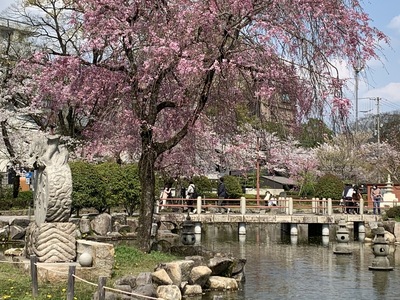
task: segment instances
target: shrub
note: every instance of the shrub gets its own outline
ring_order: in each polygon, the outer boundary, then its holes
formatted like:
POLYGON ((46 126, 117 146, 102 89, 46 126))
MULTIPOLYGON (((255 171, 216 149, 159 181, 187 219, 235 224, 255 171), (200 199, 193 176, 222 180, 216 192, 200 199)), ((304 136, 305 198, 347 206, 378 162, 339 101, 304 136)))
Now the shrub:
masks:
POLYGON ((83 208, 94 208, 100 213, 104 212, 112 207, 123 205, 128 214, 132 215, 139 203, 140 193, 140 185, 137 165, 120 165, 114 162, 107 162, 96 165, 81 161, 70 163, 72 174, 73 183, 72 202, 72 208, 78 212, 83 208))
POLYGON ((125 184, 123 177, 123 173, 121 169, 122 169, 120 165, 114 162, 107 162, 94 165, 95 170, 97 171, 100 177, 101 182, 104 186, 104 192, 105 200, 107 204, 107 207, 113 207, 117 206, 122 203, 123 197, 123 192, 125 184))
POLYGON ((399 219, 400 217, 400 206, 396 206, 391 208, 390 208, 386 211, 386 215, 388 218, 392 218, 399 219))
POLYGON ((34 207, 33 206, 33 192, 29 190, 30 191, 24 191, 22 192, 20 191, 17 198, 15 198, 12 205, 14 209, 15 208, 24 209, 29 207, 30 206, 34 207))
POLYGON ((87 162, 79 161, 69 163, 71 169, 72 175, 73 190, 72 193, 72 210, 76 210, 79 215, 79 210, 83 208, 89 208, 93 207, 100 213, 106 211, 107 207, 107 203, 105 197, 106 188, 102 179, 102 178, 94 166, 94 165, 87 162))
POLYGON ((33 193, 32 191, 28 191, 20 192, 19 193, 17 198, 13 198, 13 188, 11 187, 4 187, 3 190, 2 197, 0 197, 0 210, 22 209, 26 209, 27 208, 31 205, 33 205, 33 193))
POLYGON ((122 179, 124 183, 123 189, 120 191, 122 198, 122 204, 127 211, 128 215, 132 215, 137 208, 140 202, 141 189, 140 185, 139 174, 137 165, 131 164, 122 166, 122 179))
POLYGON ((341 199, 344 186, 343 182, 336 176, 331 174, 327 174, 319 178, 315 187, 315 196, 319 198, 326 198, 337 199, 335 200, 341 199))
POLYGON ((194 176, 193 179, 193 183, 195 184, 196 190, 198 196, 205 196, 205 194, 213 192, 212 191, 212 185, 210 179, 205 176, 194 176))
POLYGON ((100 175, 105 188, 105 196, 108 207, 114 207, 122 205, 130 216, 132 214, 139 204, 140 192, 140 183, 137 165, 132 164, 126 165, 120 165, 115 162, 105 162, 107 163, 102 163, 95 166, 100 175))
POLYGON ((316 187, 315 176, 313 173, 309 172, 305 172, 302 177, 300 184, 299 196, 302 197, 312 197, 315 195, 316 187))

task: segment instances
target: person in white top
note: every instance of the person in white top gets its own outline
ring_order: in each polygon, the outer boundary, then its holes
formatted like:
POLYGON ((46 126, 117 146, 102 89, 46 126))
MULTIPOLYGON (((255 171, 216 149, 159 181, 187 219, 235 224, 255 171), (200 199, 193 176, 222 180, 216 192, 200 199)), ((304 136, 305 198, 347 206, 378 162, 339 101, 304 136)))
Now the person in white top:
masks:
POLYGON ((161 210, 164 210, 166 207, 167 202, 167 198, 170 198, 171 196, 171 187, 168 185, 166 185, 160 195, 160 199, 162 204, 161 206, 161 210))
POLYGON ((193 199, 195 198, 195 186, 193 182, 191 180, 190 183, 186 191, 186 196, 188 208, 188 211, 191 212, 194 210, 193 203, 194 203, 193 199))

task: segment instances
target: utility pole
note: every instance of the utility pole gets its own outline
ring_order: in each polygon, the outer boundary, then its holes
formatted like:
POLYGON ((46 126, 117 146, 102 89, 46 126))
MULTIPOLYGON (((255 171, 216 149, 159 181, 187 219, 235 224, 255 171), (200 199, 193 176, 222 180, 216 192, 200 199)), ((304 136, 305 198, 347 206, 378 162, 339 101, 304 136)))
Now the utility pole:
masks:
POLYGON ((363 68, 362 62, 361 64, 358 58, 357 60, 357 63, 353 67, 355 75, 355 132, 357 133, 359 128, 358 127, 358 111, 359 113, 358 104, 358 93, 359 85, 358 87, 359 79, 359 74, 363 68))
POLYGON ((256 190, 257 206, 261 205, 260 204, 260 156, 259 158, 260 142, 258 135, 257 138, 257 142, 256 149, 257 153, 256 170, 256 190))
MULTIPOLYGON (((376 101, 376 107, 377 105, 376 112, 376 124, 375 122, 376 127, 377 141, 378 151, 377 149, 378 165, 380 162, 379 163, 380 159, 380 124, 380 99, 381 98, 377 97, 372 99, 376 101)), ((379 169, 380 168, 377 168, 378 176, 378 182, 382 181, 381 180, 381 173, 379 169)))
POLYGON ((380 145, 380 98, 378 97, 376 98, 377 112, 377 138, 378 148, 380 145))

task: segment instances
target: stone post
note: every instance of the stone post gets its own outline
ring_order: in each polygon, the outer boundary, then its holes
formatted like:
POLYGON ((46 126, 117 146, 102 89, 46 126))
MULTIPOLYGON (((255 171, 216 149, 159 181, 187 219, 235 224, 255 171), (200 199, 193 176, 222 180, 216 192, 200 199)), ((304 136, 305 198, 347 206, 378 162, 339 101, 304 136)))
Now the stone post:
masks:
POLYGON ((358 226, 359 226, 358 229, 358 234, 359 232, 358 239, 361 243, 362 242, 365 240, 366 232, 365 224, 362 222, 360 222, 358 226))
POLYGON ((317 200, 316 198, 312 198, 312 213, 316 214, 317 212, 317 200))
POLYGON ((241 215, 245 215, 246 213, 246 199, 245 197, 241 197, 240 200, 240 209, 241 215))
POLYGON ((330 217, 333 213, 333 210, 332 199, 330 198, 328 198, 328 210, 327 212, 330 217))
POLYGON ((298 231, 297 224, 291 223, 290 226, 290 234, 291 236, 295 235, 296 236, 298 235, 298 231))
POLYGON ((196 208, 196 212, 199 216, 201 214, 202 208, 201 209, 202 205, 202 200, 201 196, 199 196, 197 197, 196 208))
POLYGON ((239 235, 246 235, 246 223, 244 222, 239 222, 238 225, 238 231, 239 235))

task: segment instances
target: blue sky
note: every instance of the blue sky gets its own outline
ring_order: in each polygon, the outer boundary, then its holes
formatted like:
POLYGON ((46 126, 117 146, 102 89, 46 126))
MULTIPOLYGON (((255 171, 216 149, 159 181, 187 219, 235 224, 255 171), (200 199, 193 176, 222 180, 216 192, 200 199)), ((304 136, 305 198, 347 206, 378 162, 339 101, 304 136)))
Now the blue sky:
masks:
MULTIPOLYGON (((396 110, 400 110, 400 0, 363 0, 363 7, 373 20, 372 25, 384 32, 390 39, 390 46, 384 45, 383 51, 380 55, 382 62, 375 61, 369 63, 364 71, 360 74, 359 89, 359 116, 363 116, 363 111, 370 111, 376 114, 376 101, 362 98, 381 98, 380 103, 380 111, 384 112, 396 110)), ((355 98, 354 87, 348 97, 353 100, 355 98)))
MULTIPOLYGON (((359 108, 359 117, 361 118, 365 112, 372 113, 377 113, 376 101, 370 99, 378 97, 381 98, 380 103, 380 112, 384 112, 396 110, 400 110, 400 0, 360 0, 365 10, 370 16, 373 21, 372 25, 384 32, 390 38, 391 42, 389 46, 384 45, 383 51, 380 55, 382 61, 373 61, 369 62, 365 69, 360 73, 359 88, 358 92, 359 96, 358 106, 359 108)), ((340 77, 349 79, 349 89, 345 95, 355 103, 354 75, 352 70, 344 67, 340 69, 344 72, 340 77)), ((0 13, 10 5, 17 2, 19 0, 0 0, 0 13)), ((353 108, 353 117, 355 112, 353 108)))

